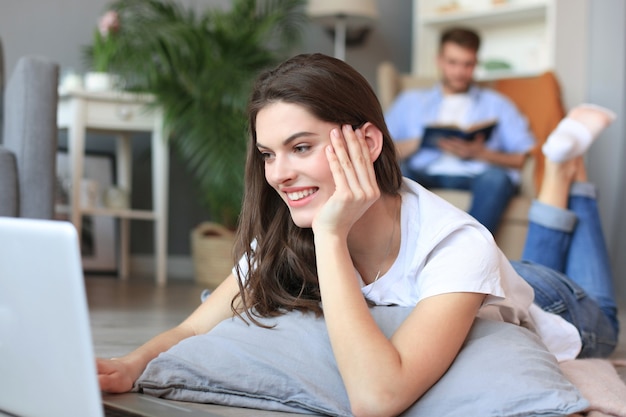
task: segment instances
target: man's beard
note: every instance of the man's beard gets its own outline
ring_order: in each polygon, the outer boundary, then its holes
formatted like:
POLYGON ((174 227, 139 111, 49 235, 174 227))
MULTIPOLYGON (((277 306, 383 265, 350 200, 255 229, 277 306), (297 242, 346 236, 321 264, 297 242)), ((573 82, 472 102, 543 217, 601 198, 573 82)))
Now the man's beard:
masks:
POLYGON ((452 93, 466 93, 469 89, 473 82, 473 79, 470 79, 461 84, 461 83, 457 82, 453 83, 448 78, 444 78, 442 81, 447 90, 451 92, 452 93))

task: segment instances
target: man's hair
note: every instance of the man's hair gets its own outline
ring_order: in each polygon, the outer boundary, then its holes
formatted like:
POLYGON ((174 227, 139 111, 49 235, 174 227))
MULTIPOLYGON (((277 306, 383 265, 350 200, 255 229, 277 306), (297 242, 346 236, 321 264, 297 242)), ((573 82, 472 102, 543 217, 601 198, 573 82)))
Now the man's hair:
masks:
POLYGON ((439 46, 440 52, 445 44, 450 42, 458 45, 464 48, 477 52, 480 46, 481 41, 479 35, 474 30, 460 27, 457 27, 448 29, 441 34, 439 46))

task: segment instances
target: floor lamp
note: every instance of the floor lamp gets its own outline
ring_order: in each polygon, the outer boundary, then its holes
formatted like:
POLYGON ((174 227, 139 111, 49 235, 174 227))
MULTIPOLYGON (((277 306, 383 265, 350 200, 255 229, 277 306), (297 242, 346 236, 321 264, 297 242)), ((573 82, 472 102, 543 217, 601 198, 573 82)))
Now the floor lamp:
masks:
POLYGON ((345 54, 346 46, 351 46, 361 43, 371 28, 373 22, 378 16, 378 12, 376 0, 308 0, 307 13, 313 21, 319 24, 334 36, 334 56, 339 59, 345 60, 345 54))

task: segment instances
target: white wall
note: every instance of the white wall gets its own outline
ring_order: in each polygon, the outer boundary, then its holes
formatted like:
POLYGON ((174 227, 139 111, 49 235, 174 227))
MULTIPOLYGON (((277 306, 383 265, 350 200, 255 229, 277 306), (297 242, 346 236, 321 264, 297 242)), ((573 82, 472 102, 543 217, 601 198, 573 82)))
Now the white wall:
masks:
MULTIPOLYGON (((4 45, 6 73, 10 73, 20 55, 39 54, 47 56, 60 64, 63 69, 71 68, 80 71, 85 69, 80 49, 85 45, 89 44, 99 16, 103 13, 110 2, 105 0, 3 0, 0 4, 0 36, 4 45)), ((230 3, 228 0, 177 0, 182 6, 199 8, 206 7, 224 7, 230 3)))
POLYGON ((621 0, 589 1, 589 48, 587 101, 603 105, 615 111, 619 117, 590 149, 587 160, 590 179, 598 185, 600 193, 599 207, 612 262, 616 288, 623 303, 626 303, 626 237, 626 217, 624 211, 626 200, 625 180, 626 176, 626 20, 626 4, 621 0))

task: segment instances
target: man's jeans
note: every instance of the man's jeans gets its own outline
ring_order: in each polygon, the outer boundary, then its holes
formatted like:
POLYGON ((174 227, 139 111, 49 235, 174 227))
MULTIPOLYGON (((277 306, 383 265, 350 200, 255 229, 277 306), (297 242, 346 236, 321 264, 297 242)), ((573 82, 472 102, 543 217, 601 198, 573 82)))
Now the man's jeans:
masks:
POLYGON ((482 173, 474 177, 438 175, 430 175, 422 171, 416 171, 404 165, 402 169, 404 175, 416 181, 426 188, 430 189, 436 188, 454 189, 472 191, 472 201, 468 213, 481 223, 494 235, 510 200, 517 192, 518 187, 512 182, 505 169, 497 167, 491 167, 482 173))
POLYGON ((545 310, 558 314, 576 326, 581 335, 583 347, 579 357, 606 357, 613 351, 617 342, 619 327, 611 273, 608 255, 600 222, 595 195, 595 188, 590 183, 576 183, 571 189, 568 211, 534 201, 529 214, 530 223, 522 261, 511 263, 517 271, 535 290, 535 303, 545 310))

